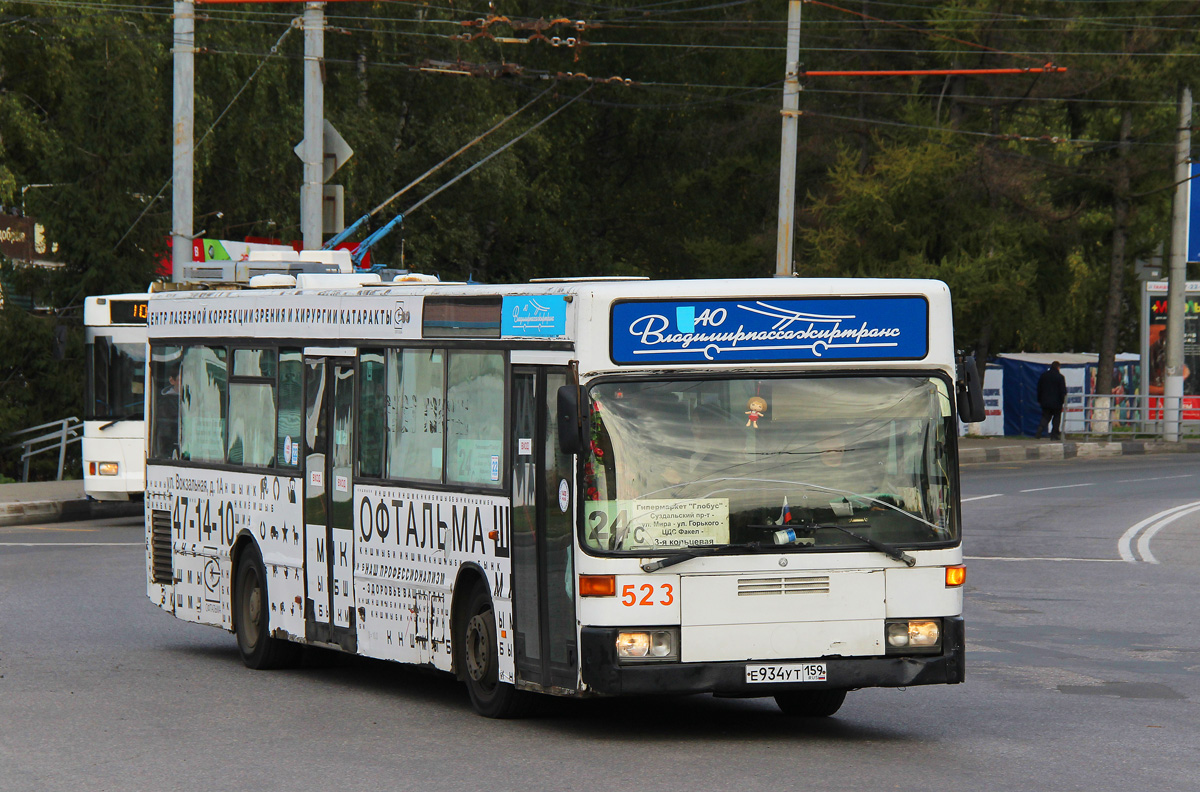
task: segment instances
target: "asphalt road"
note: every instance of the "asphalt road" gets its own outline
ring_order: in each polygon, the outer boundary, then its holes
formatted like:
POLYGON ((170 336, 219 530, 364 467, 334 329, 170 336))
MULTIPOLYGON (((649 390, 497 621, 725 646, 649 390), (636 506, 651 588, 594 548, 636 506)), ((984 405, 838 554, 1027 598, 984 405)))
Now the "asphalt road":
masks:
POLYGON ((418 670, 313 651, 300 669, 250 672, 239 662, 232 637, 215 629, 178 622, 145 599, 141 525, 134 520, 0 528, 0 790, 462 790, 556 790, 588 786, 664 790, 931 790, 1196 790, 1195 767, 1200 741, 1200 654, 1200 510, 1200 455, 1166 456, 970 467, 963 476, 968 572, 968 680, 966 685, 852 692, 837 717, 812 723, 783 718, 769 700, 723 700, 706 697, 556 703, 526 721, 495 722, 475 716, 457 682, 418 670))

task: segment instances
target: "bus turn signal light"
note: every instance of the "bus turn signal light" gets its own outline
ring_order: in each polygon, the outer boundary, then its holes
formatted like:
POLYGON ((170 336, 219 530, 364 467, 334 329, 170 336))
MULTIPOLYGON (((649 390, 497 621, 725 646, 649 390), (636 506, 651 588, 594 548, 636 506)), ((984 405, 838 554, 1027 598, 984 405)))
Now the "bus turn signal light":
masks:
POLYGON ((614 597, 616 592, 615 575, 579 575, 579 596, 606 597, 614 597))
POLYGON ((965 577, 966 571, 963 565, 949 566, 945 568, 945 583, 947 587, 956 587, 963 586, 965 582, 965 577))

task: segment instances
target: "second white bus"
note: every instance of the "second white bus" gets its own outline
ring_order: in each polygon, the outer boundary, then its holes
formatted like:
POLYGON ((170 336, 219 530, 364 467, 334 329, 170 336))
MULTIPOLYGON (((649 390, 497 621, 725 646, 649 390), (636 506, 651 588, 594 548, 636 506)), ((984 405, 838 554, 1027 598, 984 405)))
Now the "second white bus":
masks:
POLYGON ((85 403, 82 448, 85 495, 97 500, 120 501, 141 498, 144 490, 145 452, 144 412, 146 373, 146 328, 147 292, 86 297, 84 307, 85 343, 85 403))

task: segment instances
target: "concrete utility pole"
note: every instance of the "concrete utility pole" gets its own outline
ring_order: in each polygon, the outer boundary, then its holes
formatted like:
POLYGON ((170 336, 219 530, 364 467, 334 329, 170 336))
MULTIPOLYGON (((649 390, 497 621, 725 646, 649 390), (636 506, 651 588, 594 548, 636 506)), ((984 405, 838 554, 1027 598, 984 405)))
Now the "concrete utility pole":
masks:
POLYGON ((799 78, 799 53, 801 10, 801 0, 789 0, 786 66, 782 115, 782 130, 777 247, 776 277, 790 277, 793 273, 793 253, 796 165, 800 87, 799 78))
POLYGON ((1173 442, 1180 440, 1180 420, 1184 378, 1184 318, 1186 306, 1187 227, 1189 218, 1190 130, 1192 115, 1192 98, 1190 88, 1186 86, 1181 89, 1174 177, 1176 184, 1173 212, 1169 275, 1166 362, 1164 381, 1164 440, 1173 442))
POLYGON ((194 3, 190 0, 174 0, 173 46, 173 153, 172 176, 172 282, 182 282, 185 269, 192 261, 193 196, 194 94, 194 71, 195 33, 194 3))
POLYGON ((324 115, 323 104, 323 38, 325 23, 323 2, 308 2, 305 6, 303 21, 305 47, 304 60, 304 136, 302 145, 303 179, 301 194, 301 228, 304 249, 313 250, 322 248, 323 164, 324 115))

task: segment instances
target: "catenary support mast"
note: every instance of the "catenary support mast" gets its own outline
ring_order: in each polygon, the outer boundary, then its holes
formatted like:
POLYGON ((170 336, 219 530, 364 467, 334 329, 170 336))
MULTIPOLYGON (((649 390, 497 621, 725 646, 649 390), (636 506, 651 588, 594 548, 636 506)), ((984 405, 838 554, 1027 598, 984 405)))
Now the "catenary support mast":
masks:
POLYGON ((793 273, 793 254, 796 168, 800 84, 799 79, 799 51, 801 8, 801 0, 789 0, 786 66, 782 114, 782 133, 777 244, 776 277, 790 277, 793 273))
POLYGON ((1166 361, 1164 381, 1164 440, 1174 442, 1180 440, 1180 423, 1184 378, 1184 324, 1187 252, 1188 201, 1190 188, 1190 131, 1192 112, 1192 97, 1190 88, 1185 86, 1181 89, 1174 179, 1177 186, 1174 201, 1169 273, 1166 361))
POLYGON ((304 94, 303 183, 301 193, 301 226, 303 245, 306 250, 314 250, 322 248, 322 204, 323 198, 324 102, 322 70, 324 51, 323 39, 325 23, 323 2, 306 3, 303 19, 305 48, 304 61, 304 94))
POLYGON ((189 0, 177 0, 174 5, 173 40, 173 131, 172 186, 172 282, 183 281, 185 268, 192 261, 193 200, 194 88, 195 19, 193 2, 189 0))

